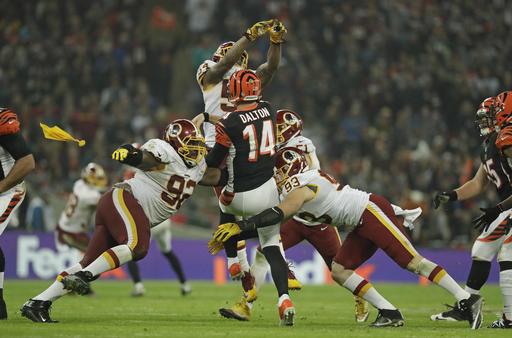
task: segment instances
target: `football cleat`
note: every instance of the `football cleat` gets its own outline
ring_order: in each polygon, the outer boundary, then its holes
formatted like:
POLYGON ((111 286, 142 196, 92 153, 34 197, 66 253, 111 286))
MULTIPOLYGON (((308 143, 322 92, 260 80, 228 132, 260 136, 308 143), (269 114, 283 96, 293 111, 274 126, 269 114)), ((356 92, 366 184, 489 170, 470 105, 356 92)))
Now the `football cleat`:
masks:
POLYGON ((355 304, 355 319, 357 323, 362 323, 367 321, 369 316, 369 307, 368 302, 367 302, 362 298, 358 296, 354 296, 355 304))
POLYGON ((297 291, 302 289, 302 285, 301 283, 296 277, 292 269, 293 266, 289 263, 288 270, 288 289, 297 291))
POLYGON ((501 319, 498 319, 491 323, 488 327, 488 328, 501 329, 512 329, 512 321, 507 319, 505 316, 505 314, 503 314, 501 319))
POLYGON ((140 297, 144 296, 145 292, 146 292, 144 286, 142 282, 138 282, 134 284, 131 294, 132 297, 140 297))
POLYGON ((464 314, 465 319, 469 322, 471 329, 477 329, 481 327, 483 319, 482 308, 483 302, 483 298, 479 295, 472 294, 469 298, 459 301, 457 305, 459 311, 464 314))
POLYGON ((372 327, 399 327, 404 325, 404 319, 401 313, 398 309, 393 310, 385 309, 379 309, 378 314, 374 322, 369 325, 372 327))
POLYGON ((7 310, 6 305, 6 304, 3 298, 0 298, 0 320, 4 320, 8 318, 7 310))
POLYGON ((223 308, 219 309, 219 313, 224 317, 226 318, 235 319, 241 321, 249 321, 251 316, 251 310, 248 305, 246 300, 244 296, 240 301, 234 304, 231 308, 227 309, 228 308, 223 308))
POLYGON ((190 284, 186 282, 180 285, 182 286, 180 287, 181 291, 181 295, 184 296, 185 296, 191 293, 192 292, 192 288, 190 284))
POLYGON ((279 307, 280 325, 281 326, 293 326, 294 324, 295 309, 291 300, 289 299, 285 299, 281 304, 279 307))
POLYGON ((245 298, 246 298, 247 302, 252 302, 256 300, 257 298, 257 294, 255 284, 255 279, 253 275, 249 272, 244 272, 244 274, 241 280, 245 298))
POLYGON ((59 321, 51 320, 50 313, 52 301, 46 301, 29 299, 22 307, 20 310, 23 317, 25 317, 34 322, 43 323, 55 323, 59 321))
POLYGON ((242 271, 240 263, 234 263, 230 265, 228 269, 229 271, 230 276, 232 280, 240 280, 243 276, 243 271, 242 271))
POLYGON ((457 303, 455 303, 454 307, 447 304, 444 304, 451 309, 450 310, 436 314, 432 315, 430 317, 432 321, 449 321, 454 322, 461 321, 465 321, 466 319, 465 315, 461 311, 457 305, 457 303))
POLYGON ((90 283, 94 278, 90 271, 79 271, 79 272, 72 274, 63 277, 61 281, 64 286, 64 289, 72 291, 80 295, 85 295, 90 293, 90 283))

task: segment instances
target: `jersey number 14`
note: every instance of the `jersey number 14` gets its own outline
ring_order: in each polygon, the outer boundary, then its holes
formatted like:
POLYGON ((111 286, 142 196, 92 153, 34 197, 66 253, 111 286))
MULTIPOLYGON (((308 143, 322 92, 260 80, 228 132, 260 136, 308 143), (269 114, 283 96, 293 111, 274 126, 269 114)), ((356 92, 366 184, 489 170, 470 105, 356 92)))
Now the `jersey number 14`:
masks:
POLYGON ((245 140, 248 140, 250 150, 249 153, 248 160, 251 162, 256 162, 258 159, 258 155, 268 155, 272 156, 275 152, 275 145, 274 128, 273 124, 271 120, 264 120, 262 126, 263 126, 261 136, 261 143, 258 143, 258 140, 255 126, 252 124, 246 126, 243 131, 243 136, 245 140))

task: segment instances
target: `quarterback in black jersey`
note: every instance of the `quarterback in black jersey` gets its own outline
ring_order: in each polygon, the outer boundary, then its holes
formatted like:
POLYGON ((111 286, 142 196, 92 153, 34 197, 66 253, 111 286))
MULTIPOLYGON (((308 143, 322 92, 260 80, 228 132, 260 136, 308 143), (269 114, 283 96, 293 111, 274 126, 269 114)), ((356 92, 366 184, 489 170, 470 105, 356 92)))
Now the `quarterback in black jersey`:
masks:
MULTIPOLYGON (((496 97, 489 97, 482 102, 477 111, 477 121, 480 133, 483 138, 481 153, 481 163, 477 172, 473 178, 454 190, 436 193, 433 201, 435 209, 445 202, 466 200, 477 196, 484 191, 489 182, 494 184, 501 201, 512 195, 512 169, 497 147, 496 143, 498 127, 496 121, 496 97)), ((502 208, 491 214, 491 218, 486 209, 482 209, 485 213, 476 220, 477 227, 481 232, 472 247, 472 264, 466 284, 465 290, 472 294, 479 294, 489 275, 492 261, 497 254, 501 266, 505 258, 502 254, 502 247, 510 226, 510 211, 502 208)), ((464 320, 455 307, 451 310, 432 315, 431 320, 459 321, 464 320)))
MULTIPOLYGON (((225 115, 216 125, 216 143, 205 159, 208 167, 219 167, 225 158, 228 172, 228 182, 222 191, 219 201, 219 206, 224 213, 244 218, 252 216, 278 203, 279 199, 277 187, 273 175, 275 160, 275 113, 267 102, 261 101, 261 83, 256 73, 250 70, 241 70, 236 72, 231 76, 229 84, 229 99, 236 106, 236 110, 225 115)), ((279 295, 278 302, 281 325, 293 325, 295 310, 288 294, 288 269, 287 264, 281 253, 279 241, 280 224, 276 224, 267 228, 258 229, 258 237, 264 254, 271 268, 271 273, 279 295)), ((224 243, 228 262, 236 257, 236 243, 238 238, 234 237, 229 243, 224 243)), ((252 302, 245 305, 251 308, 252 302)))

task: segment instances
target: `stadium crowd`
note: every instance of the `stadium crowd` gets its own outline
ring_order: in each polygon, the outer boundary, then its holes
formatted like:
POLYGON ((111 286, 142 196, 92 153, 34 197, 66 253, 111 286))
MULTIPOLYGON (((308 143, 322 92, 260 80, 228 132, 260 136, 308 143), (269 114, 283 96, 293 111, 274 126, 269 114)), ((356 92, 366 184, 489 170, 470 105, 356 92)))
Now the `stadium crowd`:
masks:
MULTIPOLYGON (((121 175, 119 166, 109 160, 111 151, 119 144, 157 137, 169 121, 178 117, 191 117, 202 110, 202 96, 195 80, 196 68, 222 41, 238 39, 249 24, 262 19, 277 17, 289 28, 281 68, 263 95, 276 108, 290 108, 300 113, 305 121, 305 135, 314 140, 324 168, 352 186, 382 194, 397 204, 407 207, 419 205, 425 210, 423 220, 414 233, 417 242, 425 246, 456 246, 471 243, 472 229, 470 221, 478 212, 477 206, 489 204, 496 199, 492 188, 481 200, 455 204, 440 211, 431 211, 430 200, 434 191, 453 188, 472 176, 479 164, 480 137, 473 123, 477 106, 485 98, 512 87, 512 72, 506 59, 512 54, 512 40, 508 38, 512 23, 512 7, 504 0, 480 1, 420 1, 252 0, 240 1, 230 0, 138 1, 134 0, 72 1, 36 1, 0 2, 0 106, 9 106, 19 113, 23 128, 37 158, 36 174, 29 177, 29 197, 21 224, 30 229, 51 229, 54 224, 48 205, 58 205, 83 166, 93 160, 105 166, 114 180, 121 175), (39 125, 42 121, 51 125, 56 124, 87 140, 86 147, 43 140, 39 125)), ((191 198, 182 211, 191 223, 211 226, 217 217, 212 197, 205 192, 201 198, 191 198), (189 212, 198 207, 202 212, 189 212)), ((267 41, 262 41, 249 51, 249 65, 259 65, 265 59, 267 41)))

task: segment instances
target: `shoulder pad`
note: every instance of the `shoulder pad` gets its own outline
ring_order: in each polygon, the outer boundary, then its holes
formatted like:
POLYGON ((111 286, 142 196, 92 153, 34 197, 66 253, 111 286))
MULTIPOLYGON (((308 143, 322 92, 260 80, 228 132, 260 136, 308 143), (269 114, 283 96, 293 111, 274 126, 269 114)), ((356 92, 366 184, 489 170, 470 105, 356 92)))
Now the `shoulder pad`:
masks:
POLYGON ((14 134, 20 131, 20 124, 18 120, 17 115, 11 110, 7 108, 0 108, 0 135, 5 135, 14 134))
POLYGON ((500 131, 497 136, 495 143, 497 148, 500 150, 502 150, 507 147, 512 146, 512 126, 508 126, 500 131))

